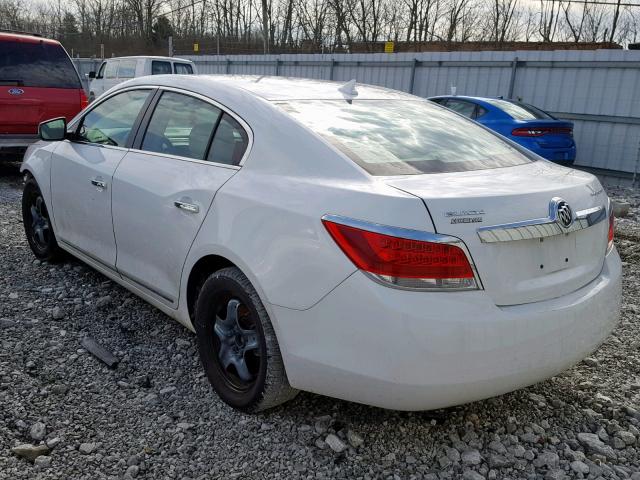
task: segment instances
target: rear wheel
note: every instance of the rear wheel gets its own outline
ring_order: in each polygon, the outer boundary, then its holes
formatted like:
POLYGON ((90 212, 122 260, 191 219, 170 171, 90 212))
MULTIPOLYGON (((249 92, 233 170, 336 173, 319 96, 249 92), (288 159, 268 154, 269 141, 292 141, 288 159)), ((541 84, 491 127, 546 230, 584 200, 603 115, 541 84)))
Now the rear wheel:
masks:
POLYGON ((233 266, 216 272, 207 278, 198 295, 195 313, 195 324, 201 361, 211 384, 222 400, 234 408, 248 412, 256 412, 273 407, 295 397, 298 392, 289 385, 276 336, 266 311, 253 286, 240 270, 233 266))
POLYGON ((32 251, 38 259, 53 262, 63 259, 63 253, 57 243, 50 219, 46 204, 37 183, 33 178, 29 178, 26 182, 24 187, 22 199, 22 209, 23 223, 27 240, 32 251))

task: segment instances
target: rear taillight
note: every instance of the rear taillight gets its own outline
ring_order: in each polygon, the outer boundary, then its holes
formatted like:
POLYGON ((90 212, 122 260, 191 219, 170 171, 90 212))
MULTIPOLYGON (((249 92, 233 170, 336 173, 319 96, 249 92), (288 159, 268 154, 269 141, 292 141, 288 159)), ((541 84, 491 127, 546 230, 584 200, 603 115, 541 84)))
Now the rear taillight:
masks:
POLYGON ((610 208, 609 218, 608 237, 607 253, 613 248, 614 240, 614 229, 615 219, 613 211, 613 208, 610 208))
POLYGON ((331 236, 346 255, 357 267, 379 281, 392 286, 414 289, 478 289, 473 267, 461 241, 457 238, 367 223, 336 216, 328 215, 321 220, 331 236))
POLYGON ((517 128, 511 131, 513 136, 526 137, 537 137, 549 134, 567 135, 572 136, 572 128, 568 127, 532 127, 526 128, 517 128))
POLYGON ((80 103, 81 109, 83 109, 88 106, 89 102, 84 90, 82 88, 80 91, 80 103))

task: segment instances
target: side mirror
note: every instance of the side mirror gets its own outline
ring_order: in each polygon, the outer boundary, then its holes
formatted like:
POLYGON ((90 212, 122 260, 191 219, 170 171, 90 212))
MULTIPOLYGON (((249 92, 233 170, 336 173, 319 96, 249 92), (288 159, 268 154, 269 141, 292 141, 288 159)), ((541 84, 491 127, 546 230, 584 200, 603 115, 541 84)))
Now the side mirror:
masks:
POLYGON ((65 117, 59 117, 40 123, 38 128, 38 132, 40 139, 48 141, 60 141, 66 138, 67 123, 65 117))
POLYGON ((90 71, 88 75, 88 78, 91 79, 95 79, 96 77, 96 72, 94 71, 90 71))

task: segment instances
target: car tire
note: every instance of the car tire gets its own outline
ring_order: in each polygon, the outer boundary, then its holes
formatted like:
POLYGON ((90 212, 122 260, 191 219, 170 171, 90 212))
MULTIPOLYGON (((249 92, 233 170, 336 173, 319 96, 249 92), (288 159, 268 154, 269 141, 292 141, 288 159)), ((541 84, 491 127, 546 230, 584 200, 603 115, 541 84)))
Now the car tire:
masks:
POLYGON ((298 391, 289 385, 276 335, 267 313, 255 289, 245 275, 237 267, 228 267, 211 274, 204 282, 197 297, 194 322, 201 361, 211 385, 225 403, 238 410, 253 413, 274 407, 295 397, 298 391))
POLYGON ((22 202, 22 211, 23 223, 27 241, 33 253, 39 260, 51 262, 55 262, 63 260, 65 255, 58 245, 45 201, 37 183, 34 178, 30 177, 26 180, 23 191, 22 202))

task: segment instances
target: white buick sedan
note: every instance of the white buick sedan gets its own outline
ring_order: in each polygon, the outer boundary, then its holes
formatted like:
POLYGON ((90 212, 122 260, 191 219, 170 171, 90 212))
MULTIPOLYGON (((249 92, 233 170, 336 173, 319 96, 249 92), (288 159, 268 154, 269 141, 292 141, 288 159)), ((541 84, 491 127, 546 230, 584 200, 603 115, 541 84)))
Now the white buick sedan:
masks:
POLYGON ((385 88, 297 79, 225 76, 157 76, 139 78, 116 86, 68 124, 57 118, 40 125, 41 141, 30 148, 22 166, 26 179, 23 200, 24 227, 31 248, 38 259, 54 261, 65 251, 87 263, 196 332, 202 364, 215 391, 227 404, 247 412, 279 405, 303 390, 390 409, 419 410, 450 406, 505 393, 553 376, 584 358, 602 343, 620 318, 621 263, 613 243, 613 218, 608 198, 595 176, 552 164, 467 119, 423 99, 385 88))

